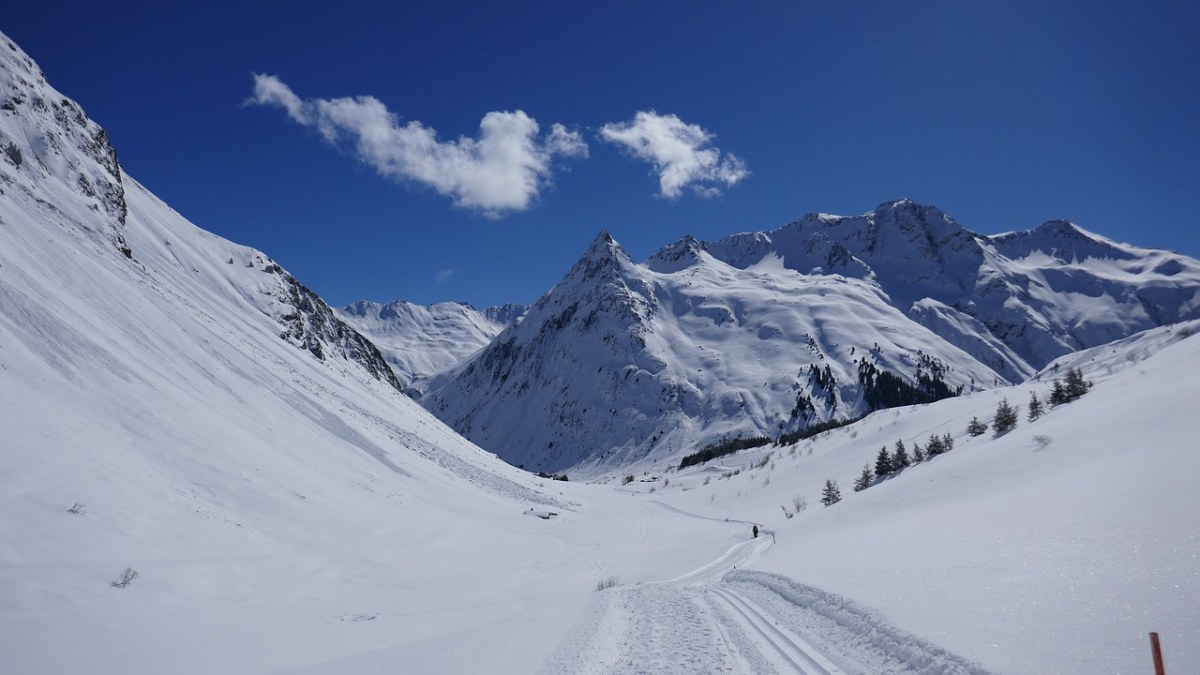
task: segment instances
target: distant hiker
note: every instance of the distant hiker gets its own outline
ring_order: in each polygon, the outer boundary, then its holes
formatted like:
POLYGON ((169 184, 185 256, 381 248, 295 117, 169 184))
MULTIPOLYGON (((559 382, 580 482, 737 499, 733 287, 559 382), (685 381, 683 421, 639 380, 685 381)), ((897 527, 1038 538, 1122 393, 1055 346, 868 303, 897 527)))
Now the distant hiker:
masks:
POLYGON ((752 529, 753 537, 757 538, 759 533, 759 529, 757 525, 754 525, 752 529))

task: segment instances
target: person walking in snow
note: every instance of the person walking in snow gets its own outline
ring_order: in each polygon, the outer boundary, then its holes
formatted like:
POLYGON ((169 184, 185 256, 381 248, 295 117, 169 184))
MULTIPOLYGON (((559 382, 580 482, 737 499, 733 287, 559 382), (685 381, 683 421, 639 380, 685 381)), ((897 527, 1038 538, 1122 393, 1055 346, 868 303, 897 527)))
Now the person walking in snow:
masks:
POLYGON ((752 533, 754 538, 757 538, 759 533, 759 529, 757 525, 753 525, 752 529, 752 533))

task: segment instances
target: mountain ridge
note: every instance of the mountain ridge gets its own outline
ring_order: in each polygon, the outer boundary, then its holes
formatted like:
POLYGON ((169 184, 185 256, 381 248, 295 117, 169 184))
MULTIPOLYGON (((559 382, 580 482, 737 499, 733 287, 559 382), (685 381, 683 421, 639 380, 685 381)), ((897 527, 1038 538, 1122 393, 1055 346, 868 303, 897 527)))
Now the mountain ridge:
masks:
POLYGON ((1066 221, 1049 221, 1032 230, 985 237, 968 229, 937 208, 899 198, 856 217, 815 213, 771 231, 740 233, 706 243, 687 235, 636 264, 607 231, 601 231, 564 277, 532 306, 520 327, 508 328, 472 358, 433 378, 422 403, 459 432, 515 463, 529 468, 602 472, 645 460, 660 462, 703 444, 741 435, 779 435, 819 422, 857 417, 885 400, 917 402, 932 391, 964 391, 1022 381, 1055 358, 1160 325, 1200 316, 1200 262, 1165 251, 1117 244, 1066 221), (880 386, 900 388, 885 395, 873 390, 880 386), (567 380, 576 371, 587 384, 567 380))

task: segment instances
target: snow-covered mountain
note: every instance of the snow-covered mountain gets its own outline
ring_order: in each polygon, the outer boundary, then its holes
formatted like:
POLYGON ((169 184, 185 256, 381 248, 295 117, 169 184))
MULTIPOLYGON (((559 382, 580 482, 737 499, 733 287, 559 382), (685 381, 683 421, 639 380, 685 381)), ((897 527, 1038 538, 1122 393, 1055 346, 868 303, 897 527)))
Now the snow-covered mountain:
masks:
POLYGON ((451 302, 423 305, 402 301, 379 303, 363 300, 337 310, 338 316, 377 345, 407 391, 415 397, 423 393, 426 380, 457 365, 484 347, 508 325, 520 319, 527 307, 511 303, 479 310, 466 303, 451 302))
POLYGON ((377 597, 380 585, 360 583, 376 573, 393 579, 397 561, 406 561, 406 578, 428 586, 429 570, 454 569, 469 580, 484 572, 451 565, 454 559, 482 559, 497 533, 537 549, 521 513, 531 507, 558 509, 561 501, 538 488, 533 478, 464 440, 409 398, 375 346, 339 319, 327 305, 265 254, 196 228, 125 173, 105 132, 74 103, 52 88, 34 62, 6 37, 0 39, 0 448, 0 672, 262 672, 341 656, 346 648, 335 638, 307 643, 266 627, 282 620, 303 632, 319 625, 350 598, 377 597), (236 632, 245 644, 204 651, 195 643, 236 632), (439 536, 452 547, 415 556, 414 543, 439 536), (125 594, 109 585, 128 567, 140 576, 125 594), (454 533, 438 535, 438 526, 461 519, 454 533))
POLYGON ((737 234, 712 243, 686 237, 637 265, 607 233, 602 233, 563 279, 531 308, 521 324, 510 327, 468 362, 433 381, 422 403, 467 437, 516 464, 533 469, 595 471, 678 454, 724 438, 780 435, 833 419, 848 419, 880 407, 925 401, 954 393, 1022 381, 1054 358, 1159 325, 1200 316, 1200 263, 1182 255, 1113 243, 1067 222, 1052 221, 1032 231, 987 237, 973 233, 936 208, 899 199, 855 218, 815 214, 771 232, 737 234))

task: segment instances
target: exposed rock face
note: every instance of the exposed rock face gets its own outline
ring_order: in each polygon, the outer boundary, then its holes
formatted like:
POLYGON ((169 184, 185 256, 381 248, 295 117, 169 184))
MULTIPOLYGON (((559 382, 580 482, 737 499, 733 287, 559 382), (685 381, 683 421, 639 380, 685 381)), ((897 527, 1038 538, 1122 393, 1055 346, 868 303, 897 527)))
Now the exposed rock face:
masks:
MULTIPOLYGON (((55 184, 54 193, 67 192, 78 205, 104 214, 107 226, 102 234, 126 257, 132 256, 122 230, 128 215, 121 169, 116 153, 104 129, 86 116, 78 104, 55 91, 48 83, 40 68, 11 41, 0 37, 0 126, 0 161, 6 161, 13 173, 23 175, 31 182, 55 184)), ((29 182, 14 180, 10 174, 4 181, 6 188, 25 192, 30 197, 29 182)), ((41 199, 41 208, 49 210, 62 207, 57 200, 41 199)))

